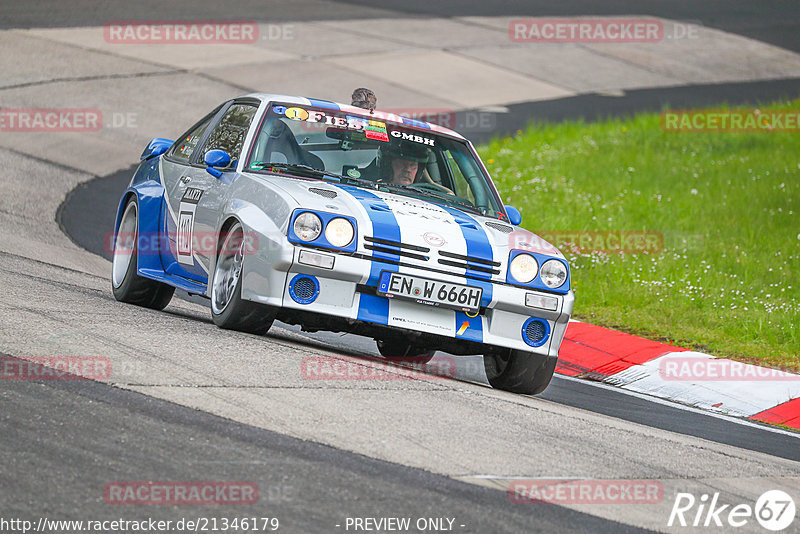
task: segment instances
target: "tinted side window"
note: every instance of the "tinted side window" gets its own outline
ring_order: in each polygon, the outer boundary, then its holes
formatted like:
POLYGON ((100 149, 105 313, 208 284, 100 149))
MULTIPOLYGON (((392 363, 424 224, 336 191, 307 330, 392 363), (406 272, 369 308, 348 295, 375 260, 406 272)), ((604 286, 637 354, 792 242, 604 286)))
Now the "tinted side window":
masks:
POLYGON ((255 106, 244 104, 236 104, 231 106, 211 133, 202 151, 201 160, 207 152, 213 149, 219 149, 223 150, 229 154, 233 163, 239 159, 247 132, 254 116, 257 110, 255 106))
POLYGON ((214 114, 212 114, 205 119, 186 134, 182 140, 177 144, 170 154, 173 158, 188 162, 195 150, 206 129, 213 118, 214 114))

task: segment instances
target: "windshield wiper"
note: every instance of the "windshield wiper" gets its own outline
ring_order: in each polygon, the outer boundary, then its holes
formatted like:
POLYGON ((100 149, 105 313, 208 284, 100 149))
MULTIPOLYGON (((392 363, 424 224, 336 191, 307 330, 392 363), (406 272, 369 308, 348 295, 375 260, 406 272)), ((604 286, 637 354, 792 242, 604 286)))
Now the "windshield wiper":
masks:
POLYGON ((465 208, 474 213, 483 215, 482 211, 467 201, 459 197, 442 192, 434 191, 425 187, 414 187, 418 184, 401 185, 389 183, 380 183, 381 186, 386 186, 396 191, 412 191, 426 196, 430 196, 438 200, 461 207, 465 208))
POLYGON ((251 169, 256 170, 278 169, 292 172, 299 175, 307 177, 319 177, 326 174, 325 172, 304 164, 279 163, 267 162, 257 162, 250 165, 251 169))
POLYGON ((251 165, 252 170, 278 169, 288 171, 294 174, 305 177, 314 178, 370 188, 375 189, 377 185, 373 181, 345 176, 327 171, 320 170, 304 164, 276 163, 259 162, 251 165), (256 169, 252 167, 256 165, 262 168, 256 169))

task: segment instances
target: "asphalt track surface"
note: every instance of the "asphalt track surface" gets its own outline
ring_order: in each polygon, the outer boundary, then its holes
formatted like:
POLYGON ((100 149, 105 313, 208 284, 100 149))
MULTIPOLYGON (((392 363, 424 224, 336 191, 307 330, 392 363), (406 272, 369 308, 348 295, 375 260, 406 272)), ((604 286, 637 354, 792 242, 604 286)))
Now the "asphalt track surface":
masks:
MULTIPOLYGON (((99 383, 77 382, 5 382, 0 390, 0 447, 6 459, 0 473, 2 516, 35 517, 43 515, 99 519, 120 517, 120 511, 102 502, 102 486, 110 480, 195 480, 201 475, 210 480, 254 480, 261 491, 260 510, 248 509, 246 515, 279 516, 287 532, 335 532, 345 516, 456 517, 468 532, 637 532, 635 528, 558 506, 539 504, 534 508, 511 505, 506 493, 234 422, 190 408, 99 383)), ((302 0, 289 3, 245 1, 228 4, 185 2, 46 1, 0 3, 0 28, 88 26, 115 20, 152 18, 155 8, 159 17, 186 20, 253 18, 268 21, 297 21, 299 12, 309 19, 379 18, 398 13, 398 3, 382 1, 319 2, 302 0)), ((800 51, 797 10, 795 2, 661 1, 641 5, 629 2, 499 2, 476 5, 466 2, 425 2, 413 0, 401 3, 403 15, 470 16, 526 13, 532 16, 607 15, 637 13, 693 21, 800 51)), ((800 450, 794 437, 689 411, 572 380, 556 379, 542 398, 559 404, 791 460, 800 460, 800 450)), ((659 109, 666 104, 754 103, 799 95, 800 80, 789 80, 634 91, 621 96, 586 95, 557 101, 516 104, 508 107, 517 112, 497 119, 500 133, 513 131, 529 120, 591 119, 659 109)), ((56 217, 63 230, 80 246, 107 257, 103 244, 120 193, 131 176, 128 169, 78 186, 63 204, 56 217)), ((125 508, 125 518, 211 515, 193 507, 125 508)), ((342 354, 365 353, 365 340, 345 341, 342 354)), ((242 516, 240 510, 217 507, 212 515, 242 516)), ((214 329, 207 319, 195 319, 201 328, 214 329)), ((329 347, 331 338, 316 338, 329 347)))
MULTIPOLYGON (((737 425, 733 431, 731 421, 640 398, 608 388, 601 389, 595 385, 556 376, 553 382, 540 397, 562 404, 634 422, 785 458, 800 461, 800 449, 797 437, 773 432, 759 425, 747 426, 737 425)), ((135 167, 125 170, 86 183, 73 190, 57 214, 58 221, 64 231, 80 246, 111 260, 109 244, 120 195, 126 189, 135 167)), ((357 356, 378 357, 373 340, 349 334, 318 332, 314 333, 302 333, 303 336, 357 356)), ((180 297, 208 306, 208 301, 200 297, 190 297, 185 293, 177 292, 180 297)), ((475 381, 485 380, 474 372, 457 378, 475 381)), ((277 323, 283 328, 299 332, 299 327, 277 323)))
MULTIPOLYGON (((278 517, 281 532, 335 532, 347 517, 456 517, 455 530, 470 532, 527 532, 534 525, 537 532, 645 532, 639 529, 547 504, 536 505, 534 521, 531 508, 512 504, 506 494, 419 470, 373 459, 251 427, 135 393, 91 381, 17 382, 2 389, 3 410, 0 414, 0 425, 13 429, 0 435, 0 443, 4 456, 19 459, 2 469, 3 486, 17 490, 3 498, 2 517, 76 517, 102 520, 120 518, 121 510, 102 501, 104 485, 110 480, 195 480, 199 472, 207 480, 245 481, 258 483, 260 501, 244 513, 233 505, 213 507, 214 517, 278 517), (38 413, 36 418, 20 423, 17 413, 38 413), (92 465, 108 466, 103 470, 91 470, 92 465)), ((130 520, 209 516, 208 511, 189 506, 180 510, 170 507, 125 507, 124 518, 130 520)))
POLYGON ((517 16, 558 17, 596 15, 608 16, 638 14, 693 22, 749 37, 795 51, 800 51, 800 34, 797 30, 797 3, 792 0, 738 0, 734 2, 727 0, 652 0, 648 2, 633 2, 629 0, 611 0, 600 2, 592 0, 507 0, 500 2, 477 2, 469 0, 441 0, 433 2, 428 0, 342 0, 334 1, 312 0, 294 0, 287 2, 276 0, 239 0, 235 2, 195 2, 191 0, 128 2, 97 0, 39 0, 32 2, 19 0, 0 3, 0 28, 100 26, 111 20, 152 20, 156 13, 158 18, 176 20, 241 19, 267 21, 366 19, 396 15, 452 17, 467 16, 517 16))

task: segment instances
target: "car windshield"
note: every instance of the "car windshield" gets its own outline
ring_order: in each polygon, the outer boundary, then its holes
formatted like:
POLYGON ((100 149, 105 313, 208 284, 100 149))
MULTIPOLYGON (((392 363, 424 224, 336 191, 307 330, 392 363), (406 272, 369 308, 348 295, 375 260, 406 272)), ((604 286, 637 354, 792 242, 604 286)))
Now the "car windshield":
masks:
POLYGON ((466 142, 413 125, 376 119, 368 114, 354 114, 331 109, 287 104, 272 104, 261 123, 251 150, 246 170, 256 172, 282 172, 302 177, 346 182, 356 186, 373 188, 453 206, 491 217, 504 217, 502 207, 487 176, 466 142))

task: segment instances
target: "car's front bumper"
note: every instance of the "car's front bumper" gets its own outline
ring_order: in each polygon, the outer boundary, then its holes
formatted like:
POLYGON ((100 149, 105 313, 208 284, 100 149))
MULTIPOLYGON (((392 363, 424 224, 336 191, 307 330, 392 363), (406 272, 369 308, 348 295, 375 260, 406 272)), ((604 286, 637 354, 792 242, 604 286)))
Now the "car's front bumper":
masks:
POLYGON ((395 271, 408 275, 435 279, 456 284, 475 283, 461 276, 437 273, 419 267, 384 264, 373 259, 317 250, 312 252, 333 260, 333 267, 329 269, 298 263, 299 252, 308 248, 290 245, 271 247, 245 259, 242 298, 281 308, 340 318, 351 322, 362 321, 391 328, 424 333, 464 341, 556 356, 565 333, 574 301, 573 292, 559 295, 498 283, 482 282, 490 286, 491 300, 485 302, 478 317, 470 317, 463 312, 441 307, 429 306, 406 300, 382 297, 375 294, 374 273, 383 269, 395 271), (319 291, 312 303, 300 303, 290 295, 290 283, 298 275, 308 275, 316 280, 319 291), (531 317, 545 320, 550 328, 548 338, 539 346, 534 347, 524 341, 522 331, 526 321, 531 317), (525 305, 527 294, 543 295, 558 300, 554 310, 525 305))

